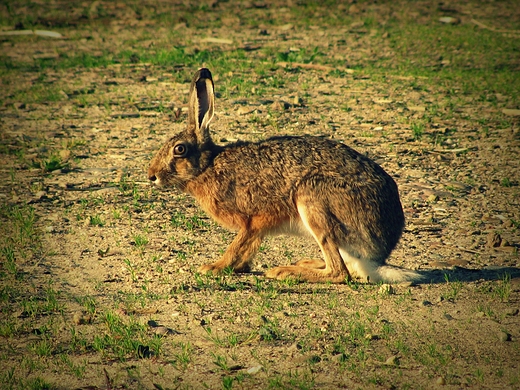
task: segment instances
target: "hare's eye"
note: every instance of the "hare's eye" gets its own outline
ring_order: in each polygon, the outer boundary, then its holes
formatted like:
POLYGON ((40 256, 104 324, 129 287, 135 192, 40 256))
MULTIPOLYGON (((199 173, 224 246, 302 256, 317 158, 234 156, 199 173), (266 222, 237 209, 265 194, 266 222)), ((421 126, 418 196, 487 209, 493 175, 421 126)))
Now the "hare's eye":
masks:
POLYGON ((187 151, 187 149, 186 145, 182 144, 178 144, 176 145, 175 145, 173 150, 175 158, 176 157, 183 157, 186 155, 187 151))

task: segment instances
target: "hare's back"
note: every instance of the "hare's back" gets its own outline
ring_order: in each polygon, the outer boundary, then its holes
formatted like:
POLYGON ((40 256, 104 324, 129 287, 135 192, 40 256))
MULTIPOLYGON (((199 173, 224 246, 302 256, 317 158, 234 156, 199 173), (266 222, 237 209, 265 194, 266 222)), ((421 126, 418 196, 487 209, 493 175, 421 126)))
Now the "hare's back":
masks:
POLYGON ((258 156, 257 163, 261 160, 268 164, 274 164, 278 163, 289 173, 308 174, 312 172, 328 177, 341 177, 347 180, 360 181, 379 178, 387 180, 391 177, 376 163, 343 143, 328 139, 310 136, 282 136, 280 137, 273 137, 256 144, 258 156))

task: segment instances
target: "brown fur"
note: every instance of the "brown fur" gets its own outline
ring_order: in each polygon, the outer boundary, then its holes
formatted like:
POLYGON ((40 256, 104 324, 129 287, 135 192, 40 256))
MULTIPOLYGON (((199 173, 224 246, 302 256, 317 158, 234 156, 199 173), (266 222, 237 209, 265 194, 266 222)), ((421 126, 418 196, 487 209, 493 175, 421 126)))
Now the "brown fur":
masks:
POLYGON ((187 130, 170 138, 150 163, 148 175, 153 183, 164 186, 174 185, 195 197, 202 208, 222 226, 239 232, 220 260, 201 267, 200 272, 219 272, 228 266, 237 272, 246 272, 265 235, 281 233, 310 234, 318 242, 325 260, 301 261, 294 265, 273 268, 265 273, 268 278, 295 278, 312 282, 343 282, 354 274, 364 279, 396 281, 416 279, 420 276, 412 271, 385 265, 385 261, 398 242, 404 226, 404 218, 396 184, 390 176, 376 163, 343 144, 318 137, 276 137, 254 143, 241 142, 223 147, 213 144, 208 128, 213 115, 214 100, 213 83, 209 69, 200 69, 195 75, 191 87, 187 130), (181 156, 174 156, 174 150, 183 152, 183 146, 188 150, 181 156))

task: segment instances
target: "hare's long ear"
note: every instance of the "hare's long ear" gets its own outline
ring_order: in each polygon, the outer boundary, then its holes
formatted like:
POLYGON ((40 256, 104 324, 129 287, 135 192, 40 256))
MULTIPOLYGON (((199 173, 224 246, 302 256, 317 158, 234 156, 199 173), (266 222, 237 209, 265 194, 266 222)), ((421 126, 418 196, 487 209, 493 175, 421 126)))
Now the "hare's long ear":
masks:
POLYGON ((193 131, 198 143, 202 145, 210 141, 209 126, 214 114, 214 86, 211 73, 207 68, 200 68, 195 74, 191 84, 190 91, 188 113, 188 123, 189 131, 193 131))

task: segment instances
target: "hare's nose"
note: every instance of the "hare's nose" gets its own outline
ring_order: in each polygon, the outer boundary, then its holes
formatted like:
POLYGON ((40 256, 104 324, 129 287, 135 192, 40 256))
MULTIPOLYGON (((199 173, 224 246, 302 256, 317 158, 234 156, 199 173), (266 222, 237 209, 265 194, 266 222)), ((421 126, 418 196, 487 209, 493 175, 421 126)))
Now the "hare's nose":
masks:
POLYGON ((152 172, 148 172, 148 180, 150 180, 150 183, 153 184, 157 183, 157 176, 152 172))

